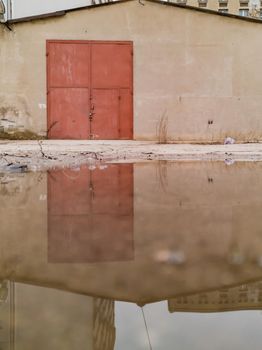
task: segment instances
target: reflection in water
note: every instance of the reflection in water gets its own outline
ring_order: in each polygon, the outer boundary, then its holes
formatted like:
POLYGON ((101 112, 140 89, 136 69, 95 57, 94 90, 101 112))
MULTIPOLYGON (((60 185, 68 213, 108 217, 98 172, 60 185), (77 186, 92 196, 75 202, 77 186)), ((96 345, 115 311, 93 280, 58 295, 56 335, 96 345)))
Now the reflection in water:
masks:
MULTIPOLYGON (((234 349, 246 349, 252 336, 252 349, 260 349, 262 338, 260 329, 262 320, 261 312, 227 313, 222 316, 218 314, 199 314, 181 313, 181 305, 179 299, 174 311, 170 307, 174 307, 174 299, 169 303, 169 313, 167 301, 144 306, 142 314, 139 307, 134 304, 114 302, 110 300, 86 296, 78 294, 9 281, 4 281, 5 299, 0 301, 0 345, 2 350, 43 349, 57 350, 68 349, 108 350, 133 349, 150 349, 149 342, 153 349, 173 349, 173 342, 179 344, 179 349, 202 349, 208 346, 217 349, 225 348, 234 349), (214 337, 219 339, 218 344, 212 344, 214 337)), ((207 302, 200 296, 191 296, 184 311, 190 311, 200 307, 199 311, 213 311, 221 307, 220 300, 215 298, 215 292, 208 293, 209 306, 203 303, 207 302), (212 310, 208 307, 212 304, 212 310)), ((234 299, 243 291, 247 291, 251 298, 256 293, 256 287, 254 283, 252 286, 244 286, 230 289, 226 292, 234 299)), ((243 310, 247 304, 245 299, 242 305, 243 310)), ((262 303, 256 306, 261 308, 262 303)))
POLYGON ((30 285, 5 281, 6 300, 0 302, 0 345, 2 350, 27 349, 50 349, 54 350, 59 349, 66 349, 113 350, 115 343, 115 325, 114 302, 109 300, 91 297, 30 285))
MULTIPOLYGON (((175 349, 184 350, 201 350, 205 349, 220 350, 244 350, 249 349, 256 350, 260 350, 262 342, 261 326, 262 318, 261 311, 246 311, 215 313, 186 313, 180 312, 172 314, 168 313, 166 302, 160 302, 144 306, 144 310, 153 350, 171 350, 175 349)), ((140 310, 132 304, 122 303, 116 303, 115 307, 116 313, 116 327, 117 333, 115 350, 119 350, 123 349, 128 350, 141 350, 150 349, 140 310)))
MULTIPOLYGON (((201 320, 207 317, 196 313, 262 309, 262 222, 261 218, 262 202, 262 175, 260 163, 226 165, 220 162, 198 163, 160 162, 152 163, 122 164, 93 169, 88 168, 55 170, 41 174, 35 173, 0 176, 1 219, 0 276, 2 283, 0 287, 0 340, 3 349, 33 349, 41 339, 42 349, 95 349, 99 350, 146 349, 149 345, 140 305, 143 307, 149 338, 154 349, 172 349, 173 333, 171 324, 180 318, 181 312, 186 312, 188 322, 197 316, 201 320), (162 311, 148 304, 165 299, 162 323, 164 328, 157 329, 152 318, 158 318, 162 311), (127 340, 130 336, 126 332, 136 318, 141 330, 137 332, 135 325, 130 347, 127 340), (129 315, 128 305, 113 301, 125 301, 134 303, 134 317, 129 315), (157 311, 150 316, 151 308, 157 311)), ((181 328, 177 339, 180 349, 192 349, 192 343, 183 343, 181 328)), ((244 322, 245 316, 240 312, 233 322, 244 322)), ((241 348, 228 340, 229 348, 241 348)), ((256 332, 253 336, 261 346, 261 340, 256 332)), ((219 318, 214 312, 212 320, 219 318)))
POLYGON ((111 166, 105 171, 98 170, 91 171, 87 168, 72 170, 49 171, 48 178, 48 256, 49 262, 61 262, 66 263, 116 261, 132 260, 134 256, 133 237, 133 165, 125 164, 117 166, 111 166))
POLYGON ((217 290, 189 295, 185 295, 168 300, 169 311, 172 312, 182 311, 199 312, 215 312, 239 310, 262 309, 262 282, 255 282, 253 283, 245 284, 229 288, 222 288, 217 290))

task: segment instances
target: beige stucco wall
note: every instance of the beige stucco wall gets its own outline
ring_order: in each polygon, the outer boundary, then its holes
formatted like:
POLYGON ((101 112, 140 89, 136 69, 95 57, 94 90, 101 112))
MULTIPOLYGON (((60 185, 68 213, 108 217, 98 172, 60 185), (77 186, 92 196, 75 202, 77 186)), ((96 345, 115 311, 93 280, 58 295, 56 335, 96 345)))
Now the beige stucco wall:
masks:
POLYGON ((0 54, 0 128, 9 131, 13 129, 29 130, 41 135, 46 135, 46 39, 117 40, 132 40, 134 44, 134 139, 157 139, 161 133, 159 129, 159 122, 162 117, 162 125, 166 124, 167 136, 162 128, 162 140, 210 142, 223 141, 226 136, 234 137, 238 141, 253 141, 262 139, 262 77, 259 73, 260 65, 262 24, 209 14, 181 8, 166 6, 148 2, 143 7, 137 0, 125 3, 72 12, 63 17, 17 24, 13 25, 13 32, 0 26, 1 49, 0 54))

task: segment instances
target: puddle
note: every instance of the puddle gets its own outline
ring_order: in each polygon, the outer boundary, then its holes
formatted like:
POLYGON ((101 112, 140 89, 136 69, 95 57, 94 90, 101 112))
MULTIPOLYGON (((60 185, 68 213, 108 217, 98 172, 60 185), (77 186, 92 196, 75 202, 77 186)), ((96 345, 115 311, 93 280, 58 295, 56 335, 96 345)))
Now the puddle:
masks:
POLYGON ((167 350, 176 348, 184 350, 201 349, 260 349, 262 342, 261 324, 262 320, 262 163, 235 163, 230 165, 220 162, 161 162, 153 163, 115 164, 99 167, 53 170, 46 173, 11 173, 0 175, 0 239, 0 348, 5 350, 36 349, 130 350, 155 349, 167 350))

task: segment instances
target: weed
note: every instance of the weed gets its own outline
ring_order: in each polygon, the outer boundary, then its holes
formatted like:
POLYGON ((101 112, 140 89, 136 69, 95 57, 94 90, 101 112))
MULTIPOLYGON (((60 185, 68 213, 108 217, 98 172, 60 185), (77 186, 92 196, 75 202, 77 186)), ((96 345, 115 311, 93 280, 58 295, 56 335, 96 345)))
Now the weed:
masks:
POLYGON ((156 129, 156 133, 157 139, 159 144, 163 144, 167 143, 168 135, 168 118, 167 113, 168 112, 164 111, 157 124, 156 129))

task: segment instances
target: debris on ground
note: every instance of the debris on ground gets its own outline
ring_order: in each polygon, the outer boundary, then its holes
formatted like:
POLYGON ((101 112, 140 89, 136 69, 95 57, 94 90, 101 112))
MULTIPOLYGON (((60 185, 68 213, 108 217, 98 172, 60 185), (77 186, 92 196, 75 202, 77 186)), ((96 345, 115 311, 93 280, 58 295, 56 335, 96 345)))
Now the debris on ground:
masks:
POLYGON ((8 171, 13 172, 24 172, 28 171, 28 167, 27 165, 13 164, 9 164, 5 167, 7 167, 8 171))
POLYGON ((225 145, 230 144, 235 144, 235 139, 234 139, 230 137, 226 137, 228 138, 225 138, 224 143, 225 145))
POLYGON ((179 161, 224 161, 226 165, 231 165, 237 161, 262 161, 262 143, 232 144, 235 140, 231 138, 226 138, 234 141, 227 140, 228 144, 224 145, 210 144, 211 145, 188 144, 157 144, 156 142, 142 141, 91 141, 59 140, 31 141, 16 141, 0 142, 0 172, 45 171, 49 169, 69 167, 78 167, 85 164, 92 169, 103 167, 108 163, 150 161, 158 160, 179 161))

